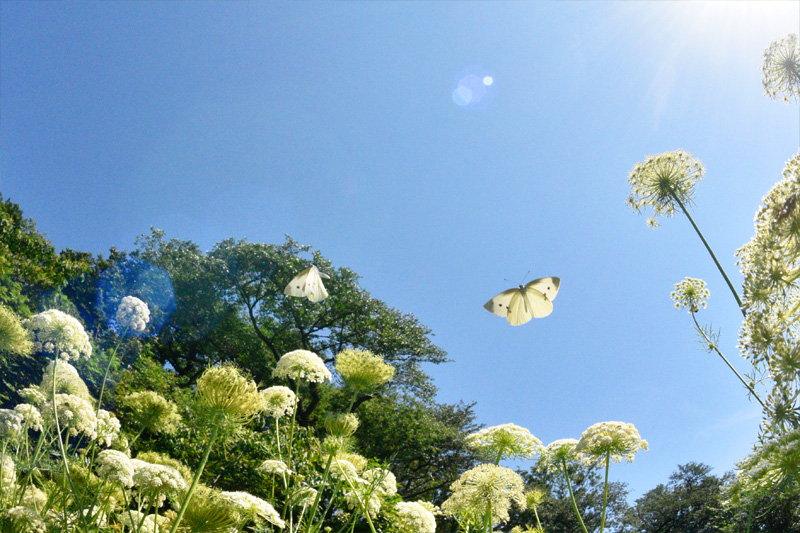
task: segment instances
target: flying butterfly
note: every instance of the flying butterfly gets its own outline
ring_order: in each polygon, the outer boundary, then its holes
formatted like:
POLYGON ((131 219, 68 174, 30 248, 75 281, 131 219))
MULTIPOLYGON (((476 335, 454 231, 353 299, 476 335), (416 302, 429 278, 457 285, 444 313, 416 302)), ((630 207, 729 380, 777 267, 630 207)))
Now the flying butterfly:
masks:
POLYGON ((296 275, 284 289, 284 294, 288 296, 301 297, 307 297, 310 302, 318 302, 326 299, 329 295, 322 282, 322 278, 331 279, 328 275, 319 271, 313 264, 312 266, 296 275))
POLYGON ((541 318, 550 314, 553 309, 552 301, 558 293, 561 278, 555 277, 546 277, 533 280, 525 285, 520 284, 518 288, 514 288, 504 291, 487 302, 483 307, 497 316, 506 318, 511 325, 520 325, 529 321, 533 318, 541 318))

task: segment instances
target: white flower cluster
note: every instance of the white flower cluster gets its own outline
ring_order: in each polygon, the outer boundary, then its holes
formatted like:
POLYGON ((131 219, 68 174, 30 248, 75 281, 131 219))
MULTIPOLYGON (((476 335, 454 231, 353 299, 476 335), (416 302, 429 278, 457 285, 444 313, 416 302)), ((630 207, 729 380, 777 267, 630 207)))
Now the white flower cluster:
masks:
POLYGON ((128 330, 138 332, 144 332, 150 319, 150 313, 147 304, 138 298, 131 296, 124 296, 121 301, 116 312, 116 320, 119 327, 123 330, 128 330))
POLYGON ((6 455, 2 455, 0 458, 0 489, 4 492, 14 488, 16 485, 16 465, 10 456, 6 455))
POLYGON ((257 468, 257 470, 270 474, 281 475, 287 475, 292 473, 288 467, 283 461, 279 460, 264 460, 257 468))
POLYGON ((262 499, 245 492, 230 492, 222 491, 221 497, 234 506, 236 510, 250 519, 260 518, 280 528, 285 528, 285 523, 281 518, 279 514, 271 504, 262 499))
POLYGON ((6 409, 0 409, 0 439, 14 440, 19 437, 23 427, 24 419, 23 415, 14 410, 6 409))
POLYGON ((777 99, 779 94, 786 103, 794 99, 800 98, 800 45, 798 41, 798 35, 793 32, 780 38, 773 40, 768 47, 762 54, 762 84, 766 95, 772 99, 777 99))
POLYGON ((607 454, 612 462, 620 462, 624 459, 628 462, 632 462, 636 453, 640 450, 647 450, 649 446, 647 441, 641 438, 637 430, 633 424, 614 421, 595 423, 584 431, 578 444, 575 449, 576 453, 585 454, 584 462, 591 462, 596 459, 603 459, 607 454))
POLYGON ((288 416, 293 413, 296 402, 296 395, 292 390, 284 386, 274 386, 260 391, 266 402, 266 406, 265 411, 268 416, 276 418, 280 418, 283 416, 288 416))
POLYGON ((343 486, 345 499, 350 507, 361 511, 373 518, 377 516, 382 506, 384 498, 397 494, 396 479, 394 474, 387 470, 379 468, 374 468, 364 472, 361 477, 350 478, 343 486))
POLYGON ((284 378, 295 380, 303 379, 310 382, 318 383, 332 380, 332 375, 321 358, 311 351, 305 350, 294 350, 283 355, 276 365, 273 371, 273 377, 284 378))
POLYGON ((88 359, 93 351, 87 335, 81 323, 73 317, 58 310, 52 309, 35 315, 25 321, 23 325, 29 330, 33 332, 35 337, 34 348, 38 351, 50 353, 58 352, 58 356, 65 360, 79 360, 82 356, 88 359))
POLYGON ((97 415, 97 422, 96 431, 97 435, 96 442, 101 445, 109 447, 118 439, 121 430, 121 426, 120 422, 114 414, 106 410, 100 409, 97 415))
POLYGON ((45 533, 47 528, 45 523, 39 514, 35 511, 27 507, 21 506, 17 506, 11 508, 6 511, 6 517, 13 527, 13 531, 20 533, 45 533))
POLYGON ((178 494, 186 490, 187 487, 184 478, 176 468, 164 465, 154 464, 136 459, 130 459, 134 469, 134 473, 132 478, 135 486, 146 499, 157 507, 161 506, 165 500, 168 494, 178 494))
POLYGON ((152 514, 146 516, 141 512, 134 510, 127 510, 118 517, 119 521, 133 532, 142 533, 155 533, 156 529, 156 521, 157 519, 159 533, 165 530, 169 523, 166 517, 152 514), (141 529, 139 527, 141 523, 141 529))
MULTIPOLYGON (((93 440, 98 436, 96 435, 97 420, 95 412, 91 404, 84 399, 74 395, 64 394, 56 394, 55 401, 59 424, 62 430, 66 428, 70 436, 77 436, 81 432, 93 440)), ((42 415, 49 425, 55 426, 55 421, 52 402, 48 402, 44 404, 42 415)))
POLYGON ((574 451, 579 441, 571 438, 554 440, 540 451, 540 457, 537 463, 537 469, 541 471, 556 472, 562 472, 563 467, 563 463, 580 460, 581 456, 574 451))
POLYGON ((421 502, 399 502, 394 506, 397 513, 397 519, 394 525, 397 529, 399 533, 435 533, 436 527, 436 522, 434 514, 421 502))
POLYGON ((104 450, 96 457, 97 472, 100 477, 111 483, 117 483, 125 487, 131 488, 134 482, 133 477, 135 471, 134 466, 131 460, 125 453, 115 450, 104 450))
POLYGON ((705 282, 701 279, 687 277, 683 280, 675 285, 675 289, 670 296, 674 302, 675 309, 688 308, 690 313, 695 313, 699 311, 700 307, 707 308, 707 299, 710 294, 705 282))
POLYGON ((38 406, 43 405, 47 400, 46 396, 38 386, 34 385, 35 386, 26 387, 18 391, 18 393, 22 398, 26 400, 31 404, 38 406))
POLYGON ((502 459, 514 458, 527 459, 532 458, 542 447, 541 441, 530 433, 530 431, 514 424, 510 423, 483 429, 466 437, 466 443, 474 450, 491 460, 496 460, 498 456, 502 459))
POLYGON ((77 396, 91 402, 93 399, 85 383, 75 368, 69 363, 65 361, 59 360, 56 365, 56 361, 49 361, 38 389, 50 396, 53 390, 54 368, 55 370, 55 388, 57 393, 70 394, 77 396))
POLYGON ((22 416, 25 426, 36 431, 43 431, 43 421, 41 413, 35 406, 26 403, 22 403, 15 406, 14 410, 22 416))
POLYGON ((491 464, 483 464, 465 472, 450 487, 452 494, 442 505, 442 509, 447 514, 467 522, 480 519, 487 511, 491 509, 492 523, 506 522, 509 518, 509 512, 512 502, 520 507, 524 507, 524 484, 519 474, 507 468, 491 464))

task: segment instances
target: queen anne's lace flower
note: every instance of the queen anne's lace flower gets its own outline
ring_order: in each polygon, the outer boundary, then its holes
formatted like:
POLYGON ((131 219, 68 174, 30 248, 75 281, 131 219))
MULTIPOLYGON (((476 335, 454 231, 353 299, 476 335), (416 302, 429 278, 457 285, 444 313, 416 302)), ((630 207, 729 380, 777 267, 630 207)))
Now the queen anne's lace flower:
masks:
POLYGON ((116 313, 116 320, 119 327, 123 330, 128 330, 136 332, 143 332, 146 328, 150 317, 150 313, 147 304, 141 300, 133 296, 124 296, 121 301, 116 313))
POLYGON ((140 533, 155 533, 156 529, 156 520, 158 523, 158 531, 161 532, 167 531, 167 527, 169 523, 166 517, 158 515, 152 514, 146 516, 141 512, 134 510, 127 510, 119 515, 118 520, 133 532, 140 533), (141 529, 138 528, 141 523, 141 529))
POLYGON ((274 386, 262 390, 261 393, 266 402, 265 412, 269 417, 279 418, 290 415, 293 413, 296 402, 296 395, 292 390, 284 386, 274 386))
POLYGON ((330 475, 335 479, 342 482, 347 483, 348 480, 352 481, 358 478, 358 473, 356 468, 350 461, 343 459, 336 458, 332 460, 330 470, 330 475))
POLYGON ((2 455, 0 458, 0 492, 4 492, 8 491, 16 486, 16 465, 10 456, 6 455, 2 455))
POLYGON ((113 413, 102 409, 99 409, 97 417, 97 428, 96 426, 97 437, 96 442, 109 448, 118 439, 121 428, 120 422, 113 413))
POLYGON ((773 40, 762 55, 762 84, 766 95, 773 99, 777 99, 780 94, 785 102, 800 98, 800 46, 797 34, 791 33, 783 37, 773 40))
POLYGON ((543 447, 541 441, 530 433, 530 431, 514 424, 510 423, 483 429, 466 437, 466 444, 489 460, 494 461, 511 458, 530 459, 543 447))
POLYGON ((260 394, 254 381, 244 376, 240 370, 233 365, 225 364, 217 367, 209 367, 198 380, 196 392, 199 405, 214 420, 221 418, 236 424, 246 423, 256 416, 266 408, 266 399, 260 394))
POLYGON ((281 529, 285 527, 285 523, 272 505, 262 499, 245 492, 228 492, 222 491, 221 497, 231 503, 241 514, 250 519, 259 518, 265 520, 281 529))
POLYGON ((360 424, 358 417, 355 413, 327 413, 323 419, 323 425, 329 435, 343 437, 349 437, 354 435, 360 424))
POLYGON ((19 319, 11 310, 0 304, 0 350, 23 356, 30 354, 33 348, 33 344, 28 337, 28 333, 22 326, 19 319))
POLYGON ((463 473, 459 480, 455 481, 450 487, 451 495, 442 505, 442 510, 447 514, 454 517, 461 522, 470 523, 480 519, 491 507, 492 523, 500 523, 509 520, 509 509, 513 503, 520 507, 524 506, 524 483, 518 474, 507 468, 490 464, 482 464, 463 473))
POLYGON ((157 432, 170 435, 175 433, 181 420, 177 406, 154 391, 137 391, 119 399, 121 404, 132 411, 134 420, 141 426, 152 432, 157 432))
POLYGON ((321 358, 312 352, 305 350, 295 350, 285 354, 281 357, 272 373, 273 377, 297 380, 302 379, 314 383, 318 383, 332 380, 332 375, 325 365, 321 358))
POLYGON ((687 308, 691 314, 699 311, 700 307, 707 308, 707 299, 710 294, 705 282, 701 279, 691 278, 688 277, 675 285, 675 289, 670 295, 674 303, 676 309, 687 308))
POLYGON ((23 427, 24 419, 22 415, 15 410, 5 409, 0 409, 0 439, 16 440, 19 437, 23 427))
POLYGON ((131 459, 131 463, 135 469, 132 479, 135 487, 145 499, 158 507, 162 505, 167 495, 177 495, 186 490, 187 485, 181 473, 175 468, 169 466, 154 464, 136 459, 131 459))
POLYGON ((705 170, 701 162, 690 154, 682 150, 648 156, 644 162, 637 163, 629 173, 628 180, 632 191, 626 202, 635 212, 640 213, 647 207, 652 208, 653 216, 648 221, 648 226, 655 228, 658 224, 654 217, 661 216, 672 217, 677 209, 688 208, 693 202, 693 196, 697 184, 702 178, 705 170))
POLYGON ((34 350, 50 353, 58 352, 59 357, 65 360, 77 360, 82 357, 89 358, 92 352, 92 348, 87 335, 81 323, 73 317, 58 310, 53 309, 34 315, 22 324, 35 335, 34 350))
POLYGON ((578 440, 571 438, 555 440, 540 451, 540 457, 537 463, 537 469, 541 471, 556 472, 561 472, 565 462, 568 464, 573 461, 580 460, 580 455, 576 453, 575 449, 578 444, 578 440))
POLYGON ((39 514, 35 510, 22 506, 17 506, 11 508, 6 511, 6 517, 12 526, 14 531, 18 533, 46 533, 46 524, 39 514))
POLYGON ((283 475, 288 475, 292 473, 288 466, 283 461, 279 460, 264 460, 257 468, 256 470, 264 472, 268 474, 283 475))
POLYGON ((47 397, 41 390, 38 386, 34 385, 35 386, 26 387, 18 391, 19 396, 26 400, 30 403, 36 406, 40 406, 47 401, 47 397))
POLYGON ((55 387, 56 393, 69 394, 77 396, 89 402, 94 401, 83 379, 79 375, 77 369, 67 362, 59 360, 56 365, 56 361, 49 361, 41 382, 39 386, 39 390, 44 391, 50 398, 53 390, 54 368, 56 369, 56 382, 55 387))
POLYGON ((25 426, 36 431, 42 431, 43 427, 43 421, 41 413, 35 406, 26 403, 22 403, 15 406, 14 410, 22 416, 25 426))
POLYGON ((395 506, 397 517, 394 525, 399 533, 435 533, 436 527, 435 517, 432 512, 419 502, 398 502, 395 506))
MULTIPOLYGON (((62 429, 66 429, 71 437, 83 433, 92 440, 96 438, 96 432, 97 420, 95 412, 92 406, 84 399, 74 395, 62 394, 56 394, 55 400, 59 423, 62 429)), ((42 413, 45 420, 55 428, 55 420, 53 410, 53 402, 49 401, 44 404, 42 413)))
POLYGON ((624 459, 628 462, 632 462, 636 453, 640 450, 648 450, 648 442, 642 439, 633 424, 612 421, 596 423, 583 432, 575 451, 584 455, 586 462, 591 462, 609 457, 612 462, 620 462, 624 459))
POLYGON ((356 391, 364 393, 372 391, 391 380, 395 373, 394 367, 385 363, 382 357, 367 350, 359 350, 349 349, 341 352, 336 356, 336 370, 342 377, 346 385, 356 391))
POLYGON ((100 477, 111 483, 118 483, 125 487, 132 487, 134 482, 133 478, 134 472, 134 465, 131 460, 125 453, 115 450, 104 450, 98 454, 95 462, 97 466, 97 472, 100 477))
POLYGON ((397 487, 396 478, 394 474, 388 470, 380 468, 374 468, 363 472, 362 478, 370 484, 375 490, 384 496, 394 496, 397 492, 397 487))

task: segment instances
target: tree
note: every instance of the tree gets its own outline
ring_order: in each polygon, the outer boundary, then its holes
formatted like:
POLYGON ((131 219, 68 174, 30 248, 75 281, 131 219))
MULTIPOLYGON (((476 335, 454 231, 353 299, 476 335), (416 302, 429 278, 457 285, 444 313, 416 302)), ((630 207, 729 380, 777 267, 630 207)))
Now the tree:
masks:
MULTIPOLYGON (((526 472, 520 472, 526 483, 526 489, 540 488, 548 494, 543 503, 536 509, 543 527, 547 533, 572 533, 583 530, 573 509, 566 480, 563 473, 555 471, 541 471, 533 468, 526 472)), ((603 505, 603 495, 604 479, 595 467, 577 463, 571 468, 570 477, 576 502, 588 531, 599 530, 603 505)), ((623 520, 629 508, 626 500, 627 494, 627 485, 623 482, 610 482, 608 488, 608 505, 605 526, 609 531, 626 531, 623 520)), ((530 509, 512 514, 511 521, 506 525, 509 531, 515 525, 536 525, 534 514, 530 509)))
POLYGON ((629 523, 634 530, 644 533, 706 533, 722 531, 723 519, 720 512, 722 490, 726 477, 720 478, 709 474, 712 468, 701 463, 690 462, 684 465, 679 465, 677 471, 671 474, 667 485, 660 484, 637 500, 629 516, 629 523))

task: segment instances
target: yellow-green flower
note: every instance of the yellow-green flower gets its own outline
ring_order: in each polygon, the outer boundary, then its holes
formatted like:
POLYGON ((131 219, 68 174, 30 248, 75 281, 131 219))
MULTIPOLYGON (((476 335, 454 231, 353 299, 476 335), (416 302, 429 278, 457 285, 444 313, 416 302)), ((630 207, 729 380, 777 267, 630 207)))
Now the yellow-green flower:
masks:
POLYGON ((332 377, 331 373, 327 368, 321 358, 314 353, 307 350, 294 350, 283 355, 276 365, 272 375, 279 378, 287 378, 293 380, 304 380, 315 383, 330 381, 332 377))
POLYGON ((676 309, 688 308, 690 313, 694 313, 698 312, 700 307, 707 308, 707 299, 710 294, 705 282, 701 279, 691 278, 688 277, 675 285, 675 289, 670 295, 674 303, 676 309))
POLYGON ((647 450, 649 446, 646 440, 642 439, 633 424, 611 421, 594 424, 584 431, 578 444, 575 448, 575 452, 582 454, 590 461, 594 459, 604 459, 608 456, 612 462, 620 462, 624 459, 628 462, 632 462, 636 453, 640 450, 647 450))
POLYGON ((520 476, 510 469, 496 465, 488 464, 482 464, 463 473, 459 480, 455 481, 450 487, 451 495, 442 505, 442 510, 447 514, 454 517, 462 523, 474 523, 480 520, 486 512, 491 509, 492 524, 504 522, 509 519, 509 513, 512 503, 521 508, 525 505, 524 490, 524 484, 520 476))
POLYGON ((0 305, 0 351, 5 351, 22 356, 29 355, 33 349, 33 344, 29 338, 28 333, 23 327, 19 319, 11 310, 4 306, 0 305))
POLYGON ((119 400, 121 404, 132 411, 134 420, 142 427, 154 433, 174 434, 178 430, 178 425, 182 420, 177 407, 174 403, 164 398, 159 394, 153 391, 138 391, 123 397, 119 400))
POLYGON ((466 444, 487 459, 497 461, 510 458, 531 459, 542 447, 541 441, 530 433, 530 431, 514 424, 510 423, 483 429, 466 437, 466 444))
POLYGON ((367 350, 359 350, 349 349, 341 352, 337 355, 335 368, 344 381, 346 385, 356 391, 364 393, 371 392, 392 379, 395 373, 394 367, 385 363, 382 357, 367 350))
POLYGON ((793 32, 783 37, 773 40, 762 55, 762 83, 765 94, 774 100, 780 95, 785 102, 789 102, 800 97, 800 44, 798 44, 798 35, 793 32))
POLYGON ((264 396, 260 394, 254 381, 248 378, 237 368, 229 363, 215 367, 209 367, 198 380, 196 391, 199 407, 214 420, 224 419, 230 422, 240 424, 246 423, 265 410, 267 404, 264 396))

